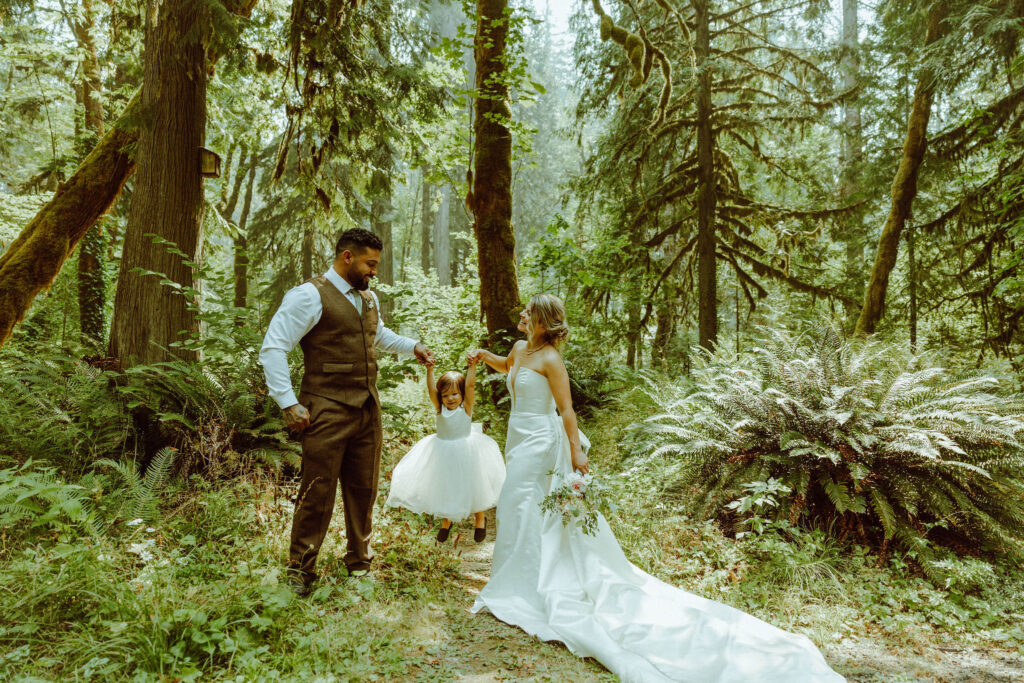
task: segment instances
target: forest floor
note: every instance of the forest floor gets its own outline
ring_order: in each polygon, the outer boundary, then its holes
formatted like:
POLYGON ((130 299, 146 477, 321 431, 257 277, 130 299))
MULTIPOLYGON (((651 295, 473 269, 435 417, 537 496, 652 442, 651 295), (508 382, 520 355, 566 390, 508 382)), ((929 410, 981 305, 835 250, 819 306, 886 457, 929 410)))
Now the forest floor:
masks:
MULTIPOLYGON (((459 564, 457 580, 447 585, 438 587, 437 602, 429 602, 420 613, 416 630, 423 640, 416 653, 423 658, 401 681, 459 681, 474 682, 517 680, 559 681, 613 681, 618 679, 593 659, 579 660, 560 643, 540 641, 484 612, 473 615, 469 610, 475 597, 489 577, 493 547, 494 520, 491 512, 488 520, 489 540, 479 544, 472 542, 472 529, 462 524, 444 546, 432 540, 436 528, 427 529, 421 542, 435 545, 435 551, 444 552, 457 558, 459 564)), ((838 642, 824 644, 821 648, 830 665, 852 682, 872 683, 914 681, 945 683, 1007 683, 1024 681, 1024 657, 1018 651, 966 646, 958 643, 915 643, 907 648, 865 635, 856 638, 844 637, 838 642)))

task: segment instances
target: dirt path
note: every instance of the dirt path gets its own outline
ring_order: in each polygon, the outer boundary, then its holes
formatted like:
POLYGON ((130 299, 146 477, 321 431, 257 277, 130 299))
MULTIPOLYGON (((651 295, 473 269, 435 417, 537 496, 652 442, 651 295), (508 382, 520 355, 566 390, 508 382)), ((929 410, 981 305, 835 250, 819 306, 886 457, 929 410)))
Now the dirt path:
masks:
MULTIPOLYGON (((422 665, 415 668, 408 681, 462 681, 476 683, 495 681, 614 681, 618 679, 593 660, 579 660, 561 644, 542 642, 496 619, 488 613, 473 615, 467 609, 488 579, 493 551, 493 519, 488 519, 489 536, 486 542, 477 544, 472 541, 472 529, 459 527, 448 549, 459 557, 461 569, 457 583, 446 588, 443 603, 431 606, 433 622, 436 626, 436 646, 422 649, 422 665)), ((999 683, 1024 682, 1024 657, 1012 651, 984 650, 953 646, 895 650, 869 638, 853 640, 846 637, 842 642, 824 645, 823 652, 832 666, 852 683, 889 683, 919 681, 942 683, 999 683)))

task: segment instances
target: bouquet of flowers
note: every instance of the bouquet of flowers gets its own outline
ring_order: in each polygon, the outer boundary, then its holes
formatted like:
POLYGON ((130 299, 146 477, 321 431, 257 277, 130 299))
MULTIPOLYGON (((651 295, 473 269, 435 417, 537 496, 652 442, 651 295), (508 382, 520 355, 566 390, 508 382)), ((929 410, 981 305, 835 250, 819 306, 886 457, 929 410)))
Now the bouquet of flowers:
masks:
POLYGON ((541 510, 547 513, 560 515, 564 527, 574 523, 587 535, 597 535, 598 513, 612 511, 615 507, 608 495, 609 487, 598 481, 590 474, 584 474, 575 471, 567 475, 554 474, 556 481, 551 491, 540 504, 541 510))

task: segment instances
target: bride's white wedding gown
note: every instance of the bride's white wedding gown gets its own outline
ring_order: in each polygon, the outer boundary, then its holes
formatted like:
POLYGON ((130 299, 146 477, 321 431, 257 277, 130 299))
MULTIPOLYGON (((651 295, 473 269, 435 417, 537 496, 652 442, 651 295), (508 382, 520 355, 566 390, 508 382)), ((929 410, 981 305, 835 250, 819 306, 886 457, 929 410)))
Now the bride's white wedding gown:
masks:
POLYGON ((804 636, 788 633, 741 611, 670 586, 635 567, 627 559, 603 517, 596 536, 587 535, 574 526, 564 528, 559 516, 542 514, 539 505, 551 488, 552 472, 569 473, 571 466, 569 442, 545 376, 522 366, 508 377, 512 406, 506 445, 507 476, 497 504, 497 531, 491 577, 473 605, 474 612, 486 607, 498 618, 544 640, 559 640, 578 656, 593 656, 624 681, 651 682, 662 681, 767 683, 838 682, 845 679, 831 670, 812 642, 804 636))

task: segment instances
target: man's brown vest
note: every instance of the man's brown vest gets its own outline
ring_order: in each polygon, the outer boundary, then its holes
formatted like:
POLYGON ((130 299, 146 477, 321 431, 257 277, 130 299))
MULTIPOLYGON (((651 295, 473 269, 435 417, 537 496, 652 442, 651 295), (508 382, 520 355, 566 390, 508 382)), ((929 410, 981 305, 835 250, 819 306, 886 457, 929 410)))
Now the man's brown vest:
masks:
POLYGON ((373 298, 368 292, 358 291, 362 299, 362 315, 357 311, 351 301, 321 274, 309 280, 318 290, 323 307, 322 319, 298 342, 304 354, 305 370, 301 385, 301 392, 320 396, 354 407, 361 407, 370 396, 379 404, 376 385, 377 377, 377 358, 375 344, 378 314, 373 298))

